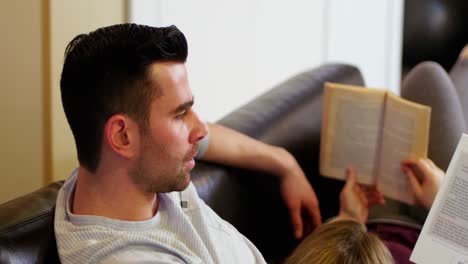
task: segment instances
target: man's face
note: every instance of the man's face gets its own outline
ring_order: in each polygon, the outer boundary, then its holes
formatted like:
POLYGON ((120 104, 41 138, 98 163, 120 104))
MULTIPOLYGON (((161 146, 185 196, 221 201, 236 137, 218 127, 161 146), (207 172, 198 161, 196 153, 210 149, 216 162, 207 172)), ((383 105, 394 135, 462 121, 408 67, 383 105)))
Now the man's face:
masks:
POLYGON ((193 158, 198 150, 198 143, 207 133, 207 127, 199 118, 192 108, 194 98, 188 83, 186 69, 184 63, 165 62, 163 63, 154 63, 150 68, 149 75, 152 84, 156 86, 159 90, 156 97, 150 105, 148 127, 144 130, 140 125, 140 152, 131 172, 132 180, 144 191, 149 193, 160 192, 180 191, 186 188, 190 181, 190 171, 194 168, 195 162, 193 158))

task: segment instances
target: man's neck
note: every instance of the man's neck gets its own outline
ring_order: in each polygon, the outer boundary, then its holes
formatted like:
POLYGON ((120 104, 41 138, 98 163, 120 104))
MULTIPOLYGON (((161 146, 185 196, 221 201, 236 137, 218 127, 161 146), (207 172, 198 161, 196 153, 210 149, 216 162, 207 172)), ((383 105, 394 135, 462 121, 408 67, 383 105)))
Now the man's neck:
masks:
POLYGON ((111 175, 104 173, 92 173, 81 166, 78 171, 74 196, 71 202, 72 207, 71 210, 74 214, 81 215, 92 215, 105 217, 118 220, 131 221, 141 221, 150 219, 156 214, 158 207, 157 193, 151 194, 144 193, 133 184, 128 176, 124 173, 117 171, 113 171, 111 175))

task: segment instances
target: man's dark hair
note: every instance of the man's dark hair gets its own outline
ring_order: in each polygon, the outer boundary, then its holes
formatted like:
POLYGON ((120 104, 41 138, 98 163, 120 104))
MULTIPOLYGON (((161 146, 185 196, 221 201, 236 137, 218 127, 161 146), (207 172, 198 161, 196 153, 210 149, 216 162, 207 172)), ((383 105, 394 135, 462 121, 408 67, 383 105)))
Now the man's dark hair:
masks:
POLYGON ((65 60, 60 82, 62 103, 68 122, 74 136, 80 164, 92 172, 96 171, 99 163, 103 136, 103 129, 106 122, 110 117, 116 114, 125 114, 138 122, 139 126, 145 128, 148 123, 150 102, 158 95, 157 87, 150 81, 148 72, 151 64, 155 62, 185 62, 187 57, 187 43, 184 35, 174 26, 158 28, 133 24, 121 24, 98 29, 88 34, 82 34, 75 37, 68 45, 65 51, 65 60))

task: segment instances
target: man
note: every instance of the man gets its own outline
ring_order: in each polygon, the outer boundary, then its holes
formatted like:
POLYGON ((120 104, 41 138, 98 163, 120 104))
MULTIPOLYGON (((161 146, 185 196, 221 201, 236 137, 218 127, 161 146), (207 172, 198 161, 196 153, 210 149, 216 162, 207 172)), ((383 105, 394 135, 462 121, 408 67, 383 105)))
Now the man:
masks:
POLYGON ((58 194, 55 218, 55 231, 60 258, 63 263, 117 263, 140 262, 175 263, 264 263, 262 256, 252 243, 201 201, 190 181, 190 172, 194 167, 196 154, 207 160, 235 166, 267 171, 279 177, 283 196, 290 211, 296 237, 302 238, 305 225, 312 222, 317 226, 320 222, 318 203, 313 190, 294 158, 285 150, 259 142, 228 128, 202 122, 192 108, 194 99, 188 83, 185 62, 187 55, 187 45, 184 35, 175 27, 157 28, 132 24, 124 24, 102 28, 88 34, 75 37, 67 46, 61 81, 62 103, 76 142, 79 164, 58 194))

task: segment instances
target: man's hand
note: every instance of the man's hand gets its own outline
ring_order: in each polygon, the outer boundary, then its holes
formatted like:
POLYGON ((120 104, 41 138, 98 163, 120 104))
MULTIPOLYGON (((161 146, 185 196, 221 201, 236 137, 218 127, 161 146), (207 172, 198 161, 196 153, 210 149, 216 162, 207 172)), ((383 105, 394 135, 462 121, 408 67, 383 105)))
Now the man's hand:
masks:
POLYGON ((445 173, 433 163, 430 159, 426 158, 422 158, 415 160, 410 159, 402 162, 402 168, 408 177, 410 184, 412 190, 418 203, 428 209, 431 207, 437 193, 442 183, 445 173))
POLYGON ((340 194, 340 209, 339 213, 338 218, 343 219, 351 219, 359 222, 363 224, 367 221, 369 209, 369 207, 375 204, 384 204, 384 200, 382 194, 373 186, 362 186, 357 183, 357 177, 356 172, 351 167, 346 170, 347 177, 347 181, 340 194))
POLYGON ((202 159, 231 166, 266 172, 278 178, 280 183, 281 194, 290 213, 294 232, 296 238, 301 238, 311 230, 312 225, 317 226, 321 223, 321 217, 317 198, 315 193, 301 168, 292 154, 283 148, 267 144, 231 129, 217 124, 208 124, 210 132, 210 142, 207 150, 202 159))
POLYGON ((291 167, 289 171, 280 177, 281 185, 280 187, 282 196, 290 212, 290 216, 295 238, 300 239, 311 232, 313 228, 321 224, 321 217, 318 200, 313 189, 302 170, 296 162, 296 166, 291 167))

